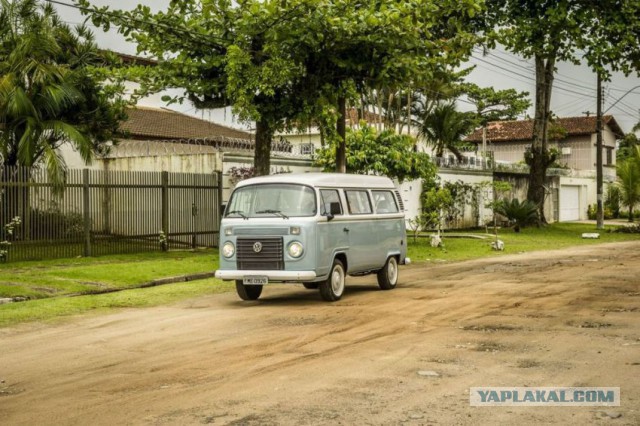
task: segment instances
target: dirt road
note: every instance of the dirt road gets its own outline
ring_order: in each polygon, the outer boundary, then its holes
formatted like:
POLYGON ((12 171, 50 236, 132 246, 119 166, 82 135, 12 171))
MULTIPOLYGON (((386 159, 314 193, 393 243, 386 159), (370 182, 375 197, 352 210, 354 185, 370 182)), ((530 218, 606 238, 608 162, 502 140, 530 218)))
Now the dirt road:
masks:
POLYGON ((640 241, 439 265, 412 265, 401 270, 401 285, 391 292, 378 291, 374 276, 351 279, 342 301, 331 304, 320 301, 318 293, 299 286, 273 286, 266 288, 259 302, 240 302, 234 294, 211 296, 164 307, 127 310, 108 315, 79 317, 59 325, 28 325, 0 331, 0 423, 5 424, 344 424, 482 424, 505 423, 640 424, 640 241), (469 407, 469 392, 471 386, 621 386, 621 407, 469 407), (437 377, 419 375, 420 371, 434 371, 437 377))

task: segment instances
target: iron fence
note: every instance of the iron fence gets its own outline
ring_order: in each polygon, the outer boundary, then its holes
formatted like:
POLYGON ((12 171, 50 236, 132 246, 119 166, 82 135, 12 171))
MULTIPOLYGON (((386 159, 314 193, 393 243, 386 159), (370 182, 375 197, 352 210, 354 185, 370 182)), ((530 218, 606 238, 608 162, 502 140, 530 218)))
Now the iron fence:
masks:
POLYGON ((22 220, 9 236, 5 227, 0 228, 0 241, 6 240, 12 244, 5 249, 4 260, 11 261, 32 259, 89 256, 180 248, 213 247, 218 246, 222 194, 221 173, 197 174, 158 172, 108 171, 81 169, 67 171, 64 185, 56 186, 48 178, 45 170, 7 167, 1 170, 0 183, 0 226, 11 222, 15 216, 22 220))

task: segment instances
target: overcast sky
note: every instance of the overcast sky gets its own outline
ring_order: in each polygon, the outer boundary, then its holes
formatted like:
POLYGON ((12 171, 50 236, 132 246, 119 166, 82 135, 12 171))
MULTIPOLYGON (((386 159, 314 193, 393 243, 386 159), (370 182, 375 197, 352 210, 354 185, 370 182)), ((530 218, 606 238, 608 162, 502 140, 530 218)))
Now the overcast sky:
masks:
MULTIPOLYGON (((532 97, 535 92, 535 74, 532 60, 526 60, 498 48, 485 57, 479 50, 475 51, 468 65, 475 65, 476 69, 469 75, 469 80, 481 86, 503 89, 514 88, 520 91, 528 91, 532 97)), ((553 91, 551 107, 554 113, 561 117, 582 116, 587 111, 596 114, 596 76, 585 66, 576 66, 566 63, 559 64, 553 91)), ((627 77, 621 74, 615 74, 610 82, 604 84, 605 99, 604 108, 607 114, 613 115, 624 131, 628 132, 640 119, 640 78, 635 75, 627 77)), ((95 27, 94 32, 100 47, 128 54, 136 54, 136 46, 127 42, 113 29, 107 33, 95 27)), ((184 104, 170 106, 176 110, 236 127, 243 126, 234 120, 229 111, 198 111, 191 105, 184 104)), ((138 3, 146 4, 154 11, 166 9, 170 0, 145 0, 133 1, 93 0, 94 5, 116 8, 131 8, 138 3)), ((61 18, 70 24, 82 23, 85 19, 77 9, 61 5, 56 5, 61 18)), ((150 106, 164 106, 158 95, 140 102, 140 104, 150 106)), ((464 103, 459 103, 460 109, 466 109, 464 103)), ((59 0, 71 4, 73 0, 59 0)))

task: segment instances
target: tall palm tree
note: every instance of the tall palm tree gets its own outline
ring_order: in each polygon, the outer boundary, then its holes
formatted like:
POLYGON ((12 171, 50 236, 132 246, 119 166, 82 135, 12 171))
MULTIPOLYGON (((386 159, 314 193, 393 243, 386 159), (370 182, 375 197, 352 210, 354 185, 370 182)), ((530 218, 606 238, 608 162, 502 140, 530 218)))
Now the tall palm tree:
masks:
POLYGON ((434 148, 437 157, 442 157, 445 150, 448 150, 454 154, 458 160, 463 159, 460 150, 462 143, 462 138, 472 130, 475 125, 475 121, 472 113, 461 112, 457 111, 454 103, 440 103, 431 112, 423 116, 417 118, 419 126, 419 135, 426 139, 426 143, 434 148))
POLYGON ((636 146, 632 156, 620 162, 617 166, 618 183, 617 184, 620 190, 622 204, 629 208, 629 222, 633 222, 633 209, 640 201, 640 147, 636 146))
POLYGON ((63 23, 49 4, 42 6, 35 0, 0 0, 0 153, 3 165, 31 167, 43 163, 51 180, 59 185, 64 178, 65 164, 57 149, 65 142, 71 143, 84 160, 88 163, 97 144, 111 137, 123 115, 123 104, 112 104, 104 89, 91 75, 87 68, 102 61, 90 32, 81 26, 73 30, 63 23))

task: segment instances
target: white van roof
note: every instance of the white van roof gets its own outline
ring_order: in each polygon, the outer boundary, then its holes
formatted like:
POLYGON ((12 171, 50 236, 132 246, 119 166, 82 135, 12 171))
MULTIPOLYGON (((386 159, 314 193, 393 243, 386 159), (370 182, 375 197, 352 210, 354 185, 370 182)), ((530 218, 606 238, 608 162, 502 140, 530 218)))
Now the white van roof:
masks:
POLYGON ((392 180, 386 177, 366 175, 334 173, 284 173, 272 175, 257 177, 244 180, 238 183, 236 187, 240 187, 253 184, 274 183, 289 183, 304 184, 316 187, 363 188, 373 188, 396 189, 392 180))

